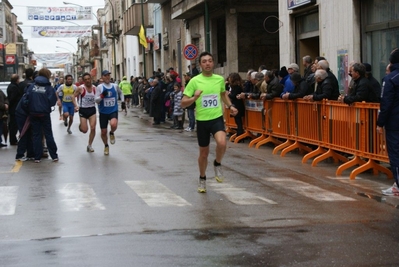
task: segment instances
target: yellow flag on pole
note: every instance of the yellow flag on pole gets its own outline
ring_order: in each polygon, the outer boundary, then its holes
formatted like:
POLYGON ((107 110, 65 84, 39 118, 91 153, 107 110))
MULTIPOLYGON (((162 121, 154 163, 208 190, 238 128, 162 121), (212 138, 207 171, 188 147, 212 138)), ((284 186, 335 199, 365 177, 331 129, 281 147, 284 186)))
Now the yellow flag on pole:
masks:
POLYGON ((147 42, 145 34, 143 25, 142 24, 139 32, 139 36, 140 44, 144 46, 146 49, 148 45, 147 42))

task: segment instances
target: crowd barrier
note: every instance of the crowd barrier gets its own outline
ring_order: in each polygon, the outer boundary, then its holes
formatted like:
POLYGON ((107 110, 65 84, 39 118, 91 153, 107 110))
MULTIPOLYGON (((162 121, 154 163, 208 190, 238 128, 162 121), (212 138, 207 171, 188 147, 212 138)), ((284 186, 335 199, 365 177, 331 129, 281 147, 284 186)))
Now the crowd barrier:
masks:
POLYGON ((249 146, 257 148, 268 143, 274 143, 273 155, 281 152, 280 156, 284 156, 289 152, 296 149, 305 154, 302 159, 302 164, 312 159, 312 166, 316 166, 320 162, 331 157, 335 162, 340 164, 336 171, 337 176, 341 175, 347 169, 355 167, 350 174, 350 179, 354 179, 359 174, 371 169, 374 174, 385 173, 389 178, 393 177, 391 171, 379 163, 383 162, 388 163, 389 161, 386 149, 385 135, 376 133, 376 123, 378 114, 379 104, 375 103, 356 103, 349 105, 336 101, 325 100, 318 102, 307 101, 300 99, 293 101, 287 101, 279 99, 273 100, 244 100, 246 108, 244 126, 245 133, 237 137, 235 133, 236 124, 228 109, 225 110, 226 131, 231 133, 230 141, 237 143, 245 138, 251 139, 249 146))

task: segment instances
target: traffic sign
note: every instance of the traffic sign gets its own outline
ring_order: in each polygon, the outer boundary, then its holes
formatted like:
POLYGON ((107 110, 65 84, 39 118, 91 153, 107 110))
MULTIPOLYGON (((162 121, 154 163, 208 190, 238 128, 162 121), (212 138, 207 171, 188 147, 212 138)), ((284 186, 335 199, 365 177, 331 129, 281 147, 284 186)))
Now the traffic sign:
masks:
POLYGON ((6 63, 7 65, 11 65, 15 64, 15 55, 6 55, 6 63))
POLYGON ((192 44, 189 44, 185 46, 183 50, 183 56, 188 60, 194 60, 198 55, 198 50, 196 46, 192 44))

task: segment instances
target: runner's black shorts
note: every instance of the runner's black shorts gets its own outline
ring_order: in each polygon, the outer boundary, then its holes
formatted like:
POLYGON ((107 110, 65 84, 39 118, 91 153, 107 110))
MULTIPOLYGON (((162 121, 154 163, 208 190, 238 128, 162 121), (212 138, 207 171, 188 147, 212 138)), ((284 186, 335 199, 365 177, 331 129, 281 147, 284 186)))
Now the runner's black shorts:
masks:
POLYGON ((94 107, 91 107, 87 108, 79 108, 79 116, 85 118, 85 119, 89 119, 92 116, 96 114, 96 108, 94 107))
POLYGON ((206 121, 197 121, 197 135, 198 145, 201 147, 205 147, 209 146, 210 142, 210 135, 216 135, 214 134, 220 131, 225 131, 224 119, 222 115, 221 117, 212 120, 206 121))
POLYGON ((100 113, 99 117, 100 125, 100 129, 106 129, 108 126, 108 121, 109 121, 114 118, 118 119, 118 112, 113 112, 115 113, 107 114, 100 113))
POLYGON ((131 99, 132 97, 132 95, 130 94, 126 95, 124 95, 124 98, 127 99, 131 99))

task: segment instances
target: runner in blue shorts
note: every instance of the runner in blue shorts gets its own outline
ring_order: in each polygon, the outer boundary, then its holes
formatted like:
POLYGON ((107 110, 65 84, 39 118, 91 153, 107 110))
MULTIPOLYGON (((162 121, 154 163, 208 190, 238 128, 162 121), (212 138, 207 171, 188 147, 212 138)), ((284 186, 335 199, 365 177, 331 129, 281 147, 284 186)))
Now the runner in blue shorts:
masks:
POLYGON ((78 108, 74 94, 77 88, 76 86, 71 83, 73 83, 73 79, 72 75, 66 75, 65 78, 65 84, 61 85, 57 90, 56 94, 57 98, 57 105, 61 106, 62 104, 63 110, 64 125, 68 128, 67 129, 68 134, 72 134, 72 131, 70 129, 73 122, 74 110, 78 108), (63 93, 62 102, 60 98, 59 99, 59 94, 63 93), (68 123, 68 119, 69 117, 69 121, 68 123))

